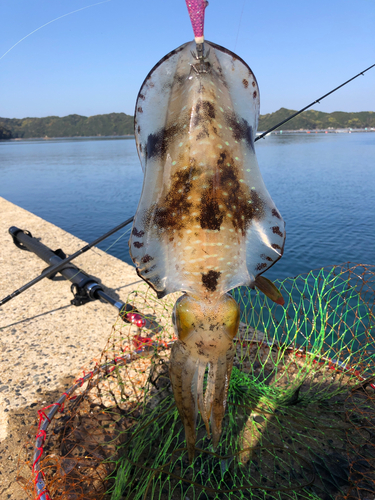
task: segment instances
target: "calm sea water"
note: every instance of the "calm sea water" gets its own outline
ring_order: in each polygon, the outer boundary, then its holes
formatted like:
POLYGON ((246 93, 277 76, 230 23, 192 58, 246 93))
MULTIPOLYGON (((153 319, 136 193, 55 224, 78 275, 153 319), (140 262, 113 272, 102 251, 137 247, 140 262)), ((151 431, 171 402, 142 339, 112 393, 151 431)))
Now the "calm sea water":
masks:
MULTIPOLYGON (((270 136, 255 143, 258 160, 267 188, 286 222, 287 237, 284 257, 266 275, 271 279, 293 276, 324 266, 348 261, 375 264, 375 133, 353 133, 349 134, 310 134, 270 136)), ((133 138, 103 138, 99 139, 73 139, 0 142, 0 196, 30 211, 88 242, 93 240, 135 213, 142 186, 143 177, 133 138)), ((127 245, 128 235, 124 230, 100 244, 100 248, 131 264, 127 245)))

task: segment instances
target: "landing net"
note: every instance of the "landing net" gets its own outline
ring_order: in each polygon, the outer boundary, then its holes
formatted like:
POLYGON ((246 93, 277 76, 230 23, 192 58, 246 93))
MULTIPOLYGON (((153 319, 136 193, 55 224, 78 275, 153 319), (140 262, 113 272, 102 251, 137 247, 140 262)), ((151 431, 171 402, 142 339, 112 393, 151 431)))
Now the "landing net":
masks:
POLYGON ((141 333, 132 325, 117 321, 99 363, 75 383, 64 399, 65 407, 52 405, 57 415, 48 422, 48 410, 40 412, 37 452, 26 447, 20 461, 19 479, 27 491, 35 492, 35 478, 44 483, 33 498, 70 500, 97 499, 125 500, 298 499, 373 499, 375 495, 375 266, 348 264, 328 267, 276 283, 285 298, 285 307, 276 305, 259 292, 244 288, 235 289, 232 293, 241 306, 241 327, 236 339, 236 354, 221 438, 217 449, 213 450, 199 415, 197 426, 196 458, 191 466, 188 461, 184 432, 174 401, 168 374, 168 360, 174 336, 170 317, 176 295, 159 302, 145 286, 128 296, 128 300, 147 322, 141 333), (44 425, 46 436, 39 436, 44 425))

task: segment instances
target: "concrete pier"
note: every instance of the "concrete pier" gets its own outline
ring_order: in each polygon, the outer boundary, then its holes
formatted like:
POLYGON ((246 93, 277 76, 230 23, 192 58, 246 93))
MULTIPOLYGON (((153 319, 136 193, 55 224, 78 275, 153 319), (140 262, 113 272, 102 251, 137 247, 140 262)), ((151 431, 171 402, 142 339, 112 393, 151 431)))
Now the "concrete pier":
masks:
MULTIPOLYGON (((77 307, 71 305, 72 294, 69 283, 60 275, 52 280, 44 279, 0 308, 0 499, 20 500, 28 498, 15 481, 18 454, 28 422, 36 418, 38 409, 54 401, 54 395, 59 396, 92 360, 99 357, 117 317, 116 309, 107 304, 96 301, 77 307)), ((66 254, 72 254, 87 243, 48 222, 0 197, 0 299, 6 296, 41 273, 47 265, 31 252, 19 250, 14 244, 7 230, 12 226, 26 229, 52 249, 62 248, 66 254)), ((128 293, 138 287, 141 282, 134 268, 94 247, 75 260, 74 264, 104 284, 106 293, 121 301, 125 301, 128 293)))

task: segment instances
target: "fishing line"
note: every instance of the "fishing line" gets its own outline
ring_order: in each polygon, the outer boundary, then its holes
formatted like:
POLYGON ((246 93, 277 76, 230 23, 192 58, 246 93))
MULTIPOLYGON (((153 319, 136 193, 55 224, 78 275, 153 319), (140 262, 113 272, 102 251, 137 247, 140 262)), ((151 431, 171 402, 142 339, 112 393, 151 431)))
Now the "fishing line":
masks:
POLYGON ((244 9, 246 1, 247 0, 244 0, 240 17, 237 33, 234 47, 234 51, 236 50, 237 42, 238 42, 238 38, 240 30, 242 18, 243 17, 244 9))
POLYGON ((119 241, 127 234, 130 232, 131 228, 129 228, 116 239, 105 251, 106 253, 110 249, 119 241))
POLYGON ((110 2, 112 0, 105 0, 100 2, 96 3, 90 5, 70 12, 66 14, 60 16, 44 24, 31 32, 22 38, 3 54, 0 58, 0 61, 6 55, 14 48, 20 43, 27 38, 44 27, 58 20, 78 12, 92 7, 98 5, 110 2))

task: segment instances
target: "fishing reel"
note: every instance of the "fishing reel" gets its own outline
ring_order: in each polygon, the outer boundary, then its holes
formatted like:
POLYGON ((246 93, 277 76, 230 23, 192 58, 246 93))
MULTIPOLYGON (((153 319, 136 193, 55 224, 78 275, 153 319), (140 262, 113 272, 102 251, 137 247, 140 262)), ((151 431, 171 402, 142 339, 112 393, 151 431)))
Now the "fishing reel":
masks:
POLYGON ((97 283, 88 277, 87 278, 78 284, 73 282, 71 286, 71 291, 75 297, 70 301, 72 305, 76 306, 80 306, 85 304, 88 302, 99 299, 98 291, 103 291, 103 288, 97 283))
POLYGON ((41 273, 53 281, 57 273, 61 274, 66 280, 71 282, 71 291, 75 297, 69 302, 76 307, 81 306, 91 301, 100 300, 117 308, 121 319, 125 322, 133 324, 138 328, 138 333, 146 324, 146 320, 143 319, 137 308, 130 304, 125 304, 113 298, 104 292, 103 286, 90 276, 80 269, 69 262, 62 266, 61 265, 67 257, 64 251, 60 249, 53 251, 37 239, 33 237, 30 231, 20 229, 14 226, 8 229, 15 245, 22 250, 27 250, 33 253, 50 265, 41 273), (59 270, 54 273, 54 269, 59 265, 59 270), (48 273, 49 269, 53 272, 48 273))

